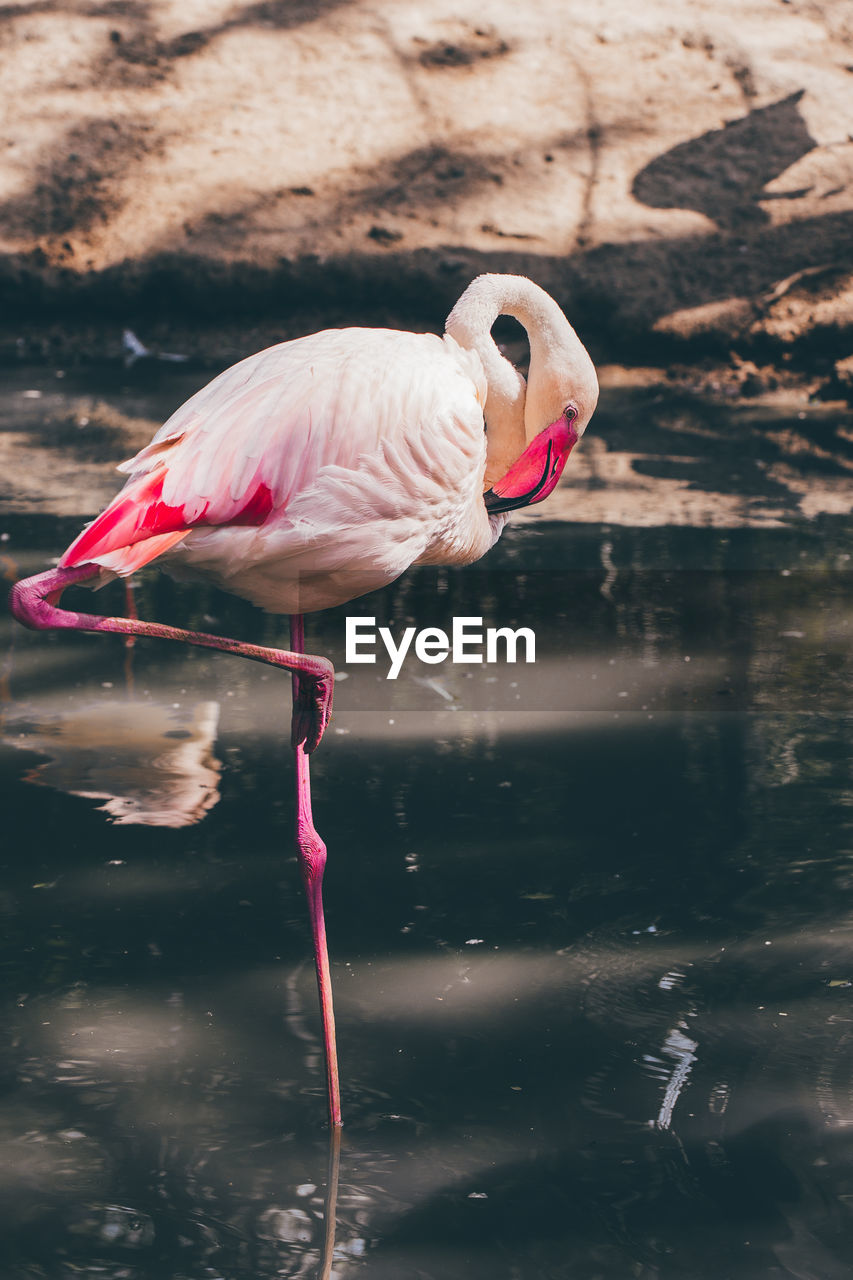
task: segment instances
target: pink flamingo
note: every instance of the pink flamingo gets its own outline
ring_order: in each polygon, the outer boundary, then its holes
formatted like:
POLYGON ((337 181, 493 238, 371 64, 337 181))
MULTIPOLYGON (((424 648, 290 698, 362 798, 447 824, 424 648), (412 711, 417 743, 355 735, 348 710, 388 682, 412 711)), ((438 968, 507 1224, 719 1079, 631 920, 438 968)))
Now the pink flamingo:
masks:
POLYGON ((130 478, 109 506, 82 531, 53 569, 17 583, 11 593, 11 610, 25 626, 161 637, 209 647, 288 669, 293 673, 292 741, 296 762, 298 856, 310 912, 324 1039, 330 1124, 339 1128, 341 1116, 332 998, 322 901, 326 848, 312 821, 308 755, 319 744, 331 711, 334 671, 328 659, 304 653, 303 613, 339 604, 392 582, 411 564, 460 565, 474 562, 495 544, 512 510, 545 499, 552 491, 597 402, 598 385, 592 361, 559 307, 547 293, 524 277, 485 274, 469 285, 449 315, 444 336, 377 329, 328 330, 271 347, 229 368, 181 406, 140 453, 120 467, 130 478), (201 576, 273 612, 290 614, 290 652, 131 618, 103 617, 58 608, 62 592, 72 584, 131 573, 158 557, 177 570, 201 576), (490 330, 498 314, 513 315, 527 331, 531 351, 528 382, 499 351, 490 330))

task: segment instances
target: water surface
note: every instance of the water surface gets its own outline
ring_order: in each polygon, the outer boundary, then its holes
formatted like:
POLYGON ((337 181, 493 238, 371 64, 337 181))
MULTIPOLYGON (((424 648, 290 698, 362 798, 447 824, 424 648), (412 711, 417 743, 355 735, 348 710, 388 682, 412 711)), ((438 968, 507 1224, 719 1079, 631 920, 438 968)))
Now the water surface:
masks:
MULTIPOLYGON (((308 643, 337 663, 336 718, 313 763, 315 819, 330 849, 326 893, 345 1115, 334 1276, 393 1280, 622 1280, 627 1276, 701 1280, 848 1276, 851 1265, 853 1030, 849 527, 842 515, 789 509, 738 528, 552 521, 543 518, 511 531, 485 561, 467 572, 419 570, 364 602, 311 619, 308 643), (536 630, 536 664, 458 667, 406 663, 399 679, 343 661, 344 616, 369 613, 382 624, 450 627, 454 615, 536 630)), ((0 618, 3 664, 2 1042, 3 1255, 8 1276, 205 1280, 316 1275, 322 1234, 326 1147, 324 1086, 308 928, 294 855, 288 680, 222 654, 94 637, 31 634, 0 618)), ((275 643, 281 623, 221 594, 149 572, 136 591, 140 615, 275 643)), ((65 546, 81 521, 9 506, 3 549, 15 572, 36 572, 65 546)), ((629 435, 649 407, 611 402, 611 422, 629 435)), ((108 613, 124 607, 117 585, 84 602, 108 613)))

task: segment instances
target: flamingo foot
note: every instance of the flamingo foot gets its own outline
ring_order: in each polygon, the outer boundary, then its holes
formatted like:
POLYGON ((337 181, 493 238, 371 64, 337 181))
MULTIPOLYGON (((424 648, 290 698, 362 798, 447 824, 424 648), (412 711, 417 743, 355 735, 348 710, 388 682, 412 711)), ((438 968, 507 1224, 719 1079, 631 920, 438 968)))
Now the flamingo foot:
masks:
POLYGON ((328 663, 328 671, 317 675, 306 675, 302 672, 294 681, 293 711, 291 726, 291 745, 294 750, 304 744, 305 753, 311 754, 317 747, 330 720, 334 682, 334 671, 332 664, 328 663))

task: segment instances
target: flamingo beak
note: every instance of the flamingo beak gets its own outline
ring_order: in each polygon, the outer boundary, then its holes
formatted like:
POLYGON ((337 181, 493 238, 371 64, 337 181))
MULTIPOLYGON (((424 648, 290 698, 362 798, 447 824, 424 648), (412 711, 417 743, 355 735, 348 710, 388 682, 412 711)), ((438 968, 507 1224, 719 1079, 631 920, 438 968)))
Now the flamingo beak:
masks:
POLYGON ((565 412, 561 417, 538 434, 500 480, 483 495, 488 513, 493 514, 510 511, 545 500, 556 486, 572 449, 580 437, 565 412))

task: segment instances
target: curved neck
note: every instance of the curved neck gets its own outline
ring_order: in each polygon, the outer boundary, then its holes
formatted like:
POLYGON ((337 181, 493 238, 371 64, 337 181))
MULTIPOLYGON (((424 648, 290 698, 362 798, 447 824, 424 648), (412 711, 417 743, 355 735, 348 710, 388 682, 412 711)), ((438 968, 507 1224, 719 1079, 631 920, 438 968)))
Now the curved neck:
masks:
POLYGON ((460 345, 477 353, 483 365, 488 389, 485 411, 487 426, 487 450, 486 483, 491 484, 502 476, 523 451, 529 439, 542 424, 525 424, 526 384, 524 378, 500 352, 490 332, 499 314, 511 315, 526 329, 530 348, 530 378, 532 384, 540 371, 553 362, 569 335, 575 334, 559 307, 545 291, 524 277, 501 275, 482 275, 474 280, 463 293, 447 319, 446 330, 460 345))

